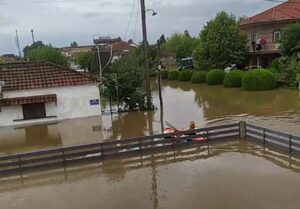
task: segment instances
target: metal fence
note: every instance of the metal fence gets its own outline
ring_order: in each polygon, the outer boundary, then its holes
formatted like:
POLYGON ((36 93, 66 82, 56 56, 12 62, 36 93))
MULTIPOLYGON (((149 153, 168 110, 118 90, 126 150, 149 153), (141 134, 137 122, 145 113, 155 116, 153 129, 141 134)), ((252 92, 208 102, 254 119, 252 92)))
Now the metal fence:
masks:
POLYGON ((293 135, 273 130, 255 125, 247 123, 246 124, 246 136, 252 138, 259 140, 264 144, 268 144, 275 145, 278 147, 285 148, 283 149, 288 149, 290 153, 294 152, 295 151, 300 151, 300 137, 298 136, 293 135))
POLYGON ((228 138, 232 138, 240 136, 240 127, 239 123, 204 128, 191 131, 179 132, 168 134, 164 134, 127 139, 112 141, 107 141, 99 143, 47 150, 0 157, 0 176, 4 176, 42 170, 56 169, 61 167, 77 165, 81 163, 88 163, 99 162, 105 160, 119 158, 126 158, 131 156, 135 156, 174 149, 194 146, 199 144, 228 138), (199 141, 192 141, 197 138, 202 138, 205 140, 199 141), (191 132, 195 132, 198 134, 190 136, 191 132))

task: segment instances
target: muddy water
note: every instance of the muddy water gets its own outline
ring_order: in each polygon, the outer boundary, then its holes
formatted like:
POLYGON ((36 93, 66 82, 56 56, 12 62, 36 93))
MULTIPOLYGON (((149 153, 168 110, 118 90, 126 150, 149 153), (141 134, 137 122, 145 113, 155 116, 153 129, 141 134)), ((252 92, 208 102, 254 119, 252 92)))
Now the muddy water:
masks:
POLYGON ((137 162, 129 163, 124 160, 108 162, 75 170, 70 168, 52 173, 30 177, 20 177, 14 180, 0 179, 0 195, 1 209, 79 209, 83 208, 94 209, 113 209, 117 208, 128 209, 136 208, 155 209, 186 209, 207 208, 214 209, 225 208, 238 209, 242 208, 275 209, 287 208, 292 209, 299 208, 300 201, 299 197, 300 187, 300 159, 294 156, 289 157, 279 152, 265 148, 250 142, 234 140, 188 150, 168 153, 140 158, 137 162))
MULTIPOLYGON (((160 109, 152 112, 133 112, 117 115, 68 120, 53 124, 28 127, 16 127, 0 128, 0 155, 4 155, 34 150, 69 146, 103 141, 109 139, 115 140, 158 133, 161 133, 162 127, 161 121, 165 120, 177 127, 182 128, 187 127, 188 123, 192 120, 196 121, 199 127, 221 123, 227 123, 243 119, 261 125, 300 135, 300 101, 299 92, 295 90, 282 89, 264 92, 245 92, 238 89, 228 89, 218 86, 213 87, 204 85, 185 83, 164 81, 163 86, 163 95, 164 101, 163 114, 161 119, 160 109)), ((159 107, 157 84, 154 80, 151 84, 155 90, 153 92, 153 98, 155 105, 159 107)), ((107 110, 109 104, 105 103, 103 108, 107 110)))

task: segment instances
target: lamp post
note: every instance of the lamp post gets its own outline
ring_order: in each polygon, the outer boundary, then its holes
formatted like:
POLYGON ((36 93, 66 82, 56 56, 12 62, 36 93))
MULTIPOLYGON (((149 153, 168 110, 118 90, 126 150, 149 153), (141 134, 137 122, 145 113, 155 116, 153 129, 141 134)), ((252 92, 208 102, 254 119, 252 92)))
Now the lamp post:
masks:
POLYGON ((151 89, 150 86, 150 71, 149 67, 148 50, 147 32, 146 17, 146 12, 151 11, 153 12, 152 16, 155 16, 157 13, 152 9, 150 9, 146 10, 145 5, 145 0, 140 0, 141 4, 141 8, 142 24, 143 42, 143 47, 144 65, 144 74, 145 86, 147 102, 147 109, 151 109, 152 107, 151 89))

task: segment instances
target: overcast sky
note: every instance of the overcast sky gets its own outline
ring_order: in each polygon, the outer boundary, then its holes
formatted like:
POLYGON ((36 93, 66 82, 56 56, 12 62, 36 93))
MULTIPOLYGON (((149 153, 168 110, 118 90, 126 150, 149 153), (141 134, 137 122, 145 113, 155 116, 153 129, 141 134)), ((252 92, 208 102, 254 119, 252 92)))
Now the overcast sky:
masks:
MULTIPOLYGON (((45 43, 51 43, 56 47, 68 46, 72 41, 76 41, 81 45, 92 44, 92 38, 94 34, 109 35, 125 38, 127 25, 129 27, 126 39, 132 38, 137 42, 141 41, 140 0, 0 0, 0 54, 9 53, 13 53, 17 54, 17 50, 15 42, 15 30, 18 30, 21 48, 31 43, 31 36, 30 29, 34 30, 36 40, 41 40, 45 43), (132 13, 131 22, 129 20, 132 13)), ((159 38, 162 33, 168 36, 175 32, 181 32, 187 29, 193 35, 197 36, 205 23, 215 16, 218 11, 225 10, 232 13, 237 16, 245 15, 250 16, 277 4, 263 0, 145 0, 147 8, 155 9, 159 15, 152 17, 150 12, 147 17, 149 41, 153 42, 159 38)))

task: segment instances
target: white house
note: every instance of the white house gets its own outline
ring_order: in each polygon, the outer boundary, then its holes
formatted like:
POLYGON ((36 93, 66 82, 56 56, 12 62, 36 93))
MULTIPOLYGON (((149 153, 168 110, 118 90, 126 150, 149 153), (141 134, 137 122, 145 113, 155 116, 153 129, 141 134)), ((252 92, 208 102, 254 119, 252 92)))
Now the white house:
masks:
POLYGON ((98 85, 99 81, 81 73, 51 63, 41 62, 23 62, 19 63, 0 64, 0 82, 2 85, 2 89, 0 93, 0 127, 14 125, 38 123, 42 123, 67 119, 94 116, 101 115, 100 97, 98 85))

